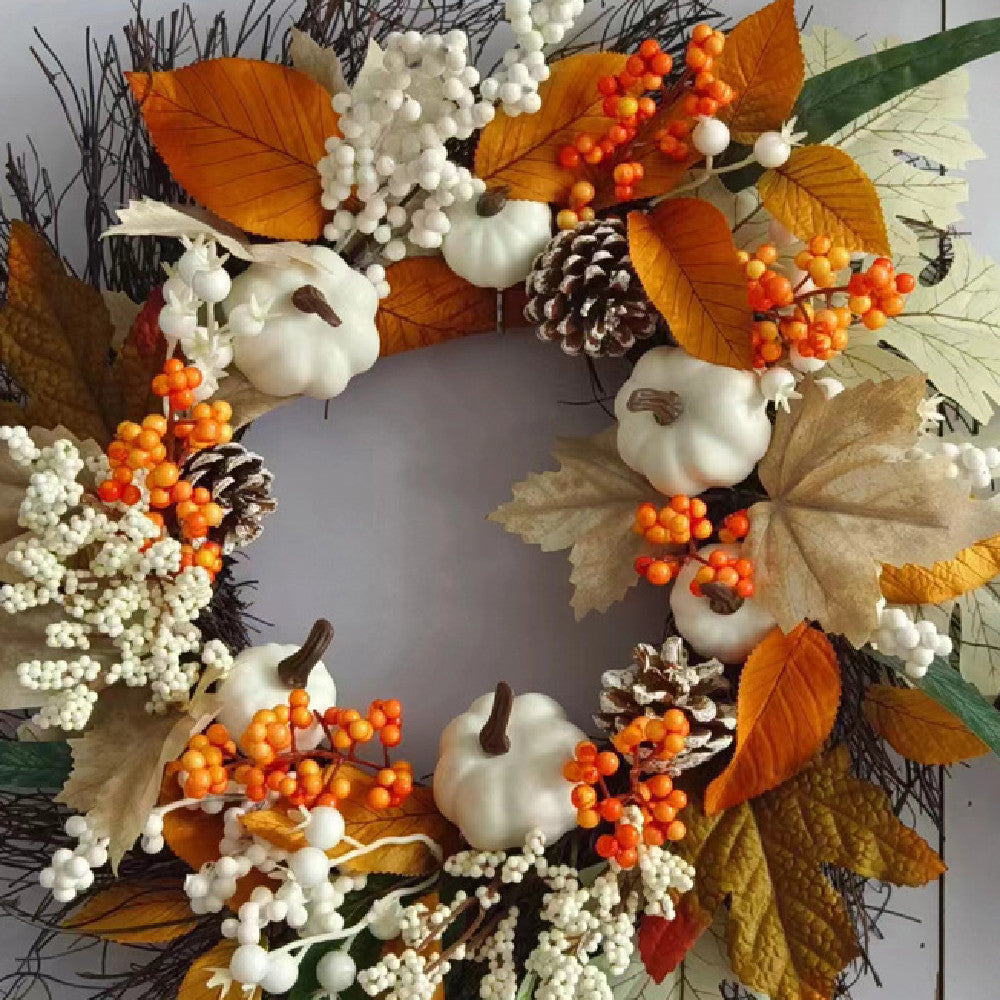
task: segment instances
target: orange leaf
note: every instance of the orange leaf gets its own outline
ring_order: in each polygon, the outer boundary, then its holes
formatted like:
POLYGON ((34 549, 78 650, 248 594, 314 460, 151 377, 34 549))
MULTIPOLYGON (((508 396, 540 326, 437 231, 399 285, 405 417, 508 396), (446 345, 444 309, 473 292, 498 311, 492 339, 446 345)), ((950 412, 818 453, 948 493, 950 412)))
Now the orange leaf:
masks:
POLYGON ((671 921, 659 916, 645 915, 640 922, 637 936, 639 951, 645 970, 656 983, 660 983, 680 965, 688 951, 712 922, 712 915, 702 909, 694 892, 688 892, 676 904, 674 917, 671 921))
POLYGON ((920 764, 931 765, 948 765, 987 754, 989 750, 986 744, 968 730, 964 723, 921 690, 875 685, 866 689, 863 711, 872 728, 887 741, 898 754, 920 764))
POLYGON ((802 623, 786 635, 775 627, 750 654, 741 674, 737 707, 737 747, 727 768, 707 787, 704 804, 706 815, 712 815, 764 794, 794 775, 820 748, 833 727, 841 690, 840 672, 835 654, 825 634, 802 623))
POLYGON ((704 200, 693 198, 664 201, 651 213, 631 212, 628 217, 629 254, 647 295, 670 324, 671 333, 689 354, 712 363, 747 369, 751 367, 750 329, 752 321, 744 277, 739 266, 730 230, 721 212, 704 200))
POLYGON ((120 883, 91 896, 61 924, 63 928, 74 932, 124 944, 164 943, 186 934, 197 926, 187 896, 179 883, 163 881, 137 883, 120 883))
POLYGON ((803 240, 818 234, 827 235, 851 250, 882 254, 890 252, 880 201, 872 183, 855 161, 845 152, 832 146, 814 145, 796 148, 783 166, 765 172, 756 182, 764 207, 790 231, 803 240))
POLYGON ((511 198, 550 202, 563 201, 577 178, 576 174, 559 166, 557 157, 560 146, 571 144, 580 133, 603 133, 609 123, 603 113, 596 85, 599 77, 618 74, 624 67, 626 56, 614 53, 583 53, 560 60, 551 65, 549 78, 539 86, 542 108, 535 114, 510 117, 501 111, 482 131, 475 155, 475 174, 491 185, 505 185, 511 198))
POLYGON ((954 559, 938 562, 928 567, 909 564, 899 567, 883 565, 879 584, 883 595, 890 603, 905 604, 942 603, 984 585, 1000 573, 1000 535, 995 535, 958 552, 954 559))
POLYGON ((254 987, 251 992, 244 992, 239 985, 228 980, 223 976, 217 977, 217 972, 227 973, 234 952, 238 946, 238 941, 223 939, 193 961, 177 992, 177 1000, 259 1000, 261 993, 261 987, 254 987))
POLYGON ((766 130, 777 130, 790 115, 804 81, 804 60, 800 45, 793 0, 776 0, 739 23, 727 35, 724 51, 717 61, 713 73, 737 90, 733 103, 719 116, 729 124, 734 140, 748 144, 766 130))
POLYGON ((282 809, 268 809, 266 810, 254 810, 243 815, 240 820, 242 826, 247 832, 268 842, 286 851, 293 852, 306 845, 306 840, 299 821, 294 820, 282 809))
POLYGON ((170 72, 131 72, 126 75, 154 145, 178 183, 197 201, 224 219, 254 233, 279 239, 308 240, 320 236, 324 219, 317 162, 325 155, 324 139, 337 133, 337 115, 333 112, 328 92, 307 75, 282 65, 240 58, 207 59, 170 72))

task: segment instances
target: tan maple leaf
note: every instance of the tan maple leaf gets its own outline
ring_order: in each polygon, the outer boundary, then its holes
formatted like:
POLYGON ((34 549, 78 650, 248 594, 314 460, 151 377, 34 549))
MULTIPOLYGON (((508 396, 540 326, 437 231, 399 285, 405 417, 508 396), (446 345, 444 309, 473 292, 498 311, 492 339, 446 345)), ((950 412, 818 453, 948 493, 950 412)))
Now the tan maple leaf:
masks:
POLYGON ((959 550, 1000 531, 1000 513, 969 498, 967 489, 945 476, 945 462, 937 459, 903 460, 916 438, 918 427, 917 405, 924 397, 925 379, 918 376, 855 386, 829 400, 811 378, 801 383, 802 399, 777 418, 769 449, 757 469, 769 499, 750 508, 751 530, 747 540, 748 554, 755 562, 759 597, 786 633, 803 620, 817 620, 827 632, 841 633, 858 646, 867 640, 875 627, 881 565, 927 564, 954 557, 959 550))
POLYGON ((614 427, 590 439, 558 438, 552 452, 560 464, 560 470, 534 474, 513 487, 513 499, 490 514, 489 519, 547 552, 570 549, 571 579, 575 589, 571 604, 578 620, 594 609, 601 612, 623 597, 638 578, 631 564, 643 550, 643 540, 631 530, 634 512, 639 502, 663 500, 644 477, 627 467, 618 455, 614 427))
POLYGON ((878 787, 849 776, 849 755, 844 747, 836 747, 777 788, 752 801, 708 818, 695 805, 686 809, 687 836, 675 849, 697 868, 695 891, 702 907, 711 914, 729 898, 727 941, 733 968, 743 984, 776 1000, 816 1000, 830 996, 837 974, 859 953, 854 931, 842 899, 819 867, 827 863, 898 885, 919 886, 941 875, 945 865, 924 841, 895 817, 887 796, 878 787))

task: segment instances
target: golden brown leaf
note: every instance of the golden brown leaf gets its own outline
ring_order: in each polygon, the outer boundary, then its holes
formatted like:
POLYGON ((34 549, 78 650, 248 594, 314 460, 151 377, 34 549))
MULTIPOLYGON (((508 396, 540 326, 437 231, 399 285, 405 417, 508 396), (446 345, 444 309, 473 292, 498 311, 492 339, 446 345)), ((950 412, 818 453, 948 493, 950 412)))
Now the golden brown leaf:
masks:
POLYGON ((510 117, 501 111, 482 131, 475 155, 475 174, 492 186, 507 186, 511 198, 550 202, 562 201, 577 178, 576 174, 559 166, 557 156, 560 146, 573 142, 578 134, 603 132, 608 123, 601 109, 602 100, 596 88, 599 77, 618 74, 624 67, 625 55, 604 52, 576 54, 550 65, 550 77, 538 87, 543 107, 535 114, 510 117))
POLYGON ((743 20, 727 34, 725 47, 713 70, 717 77, 736 89, 736 94, 732 103, 720 116, 730 127, 733 137, 738 142, 750 144, 761 132, 779 129, 790 115, 804 81, 804 63, 795 16, 793 0, 776 0, 743 20))
POLYGON ((125 944, 165 943, 187 933, 196 926, 188 897, 179 883, 159 880, 139 883, 120 883, 91 896, 62 923, 61 927, 77 934, 95 936, 104 940, 125 944))
POLYGON ((750 802, 708 818, 694 805, 683 814, 688 836, 675 849, 697 868, 695 892, 702 907, 712 913, 729 898, 727 941, 733 968, 742 983, 776 1000, 817 1000, 830 995, 836 976, 858 952, 853 926, 840 897, 821 870, 820 864, 837 865, 863 876, 902 885, 922 885, 941 874, 945 866, 927 844, 894 816, 887 796, 875 786, 849 776, 849 754, 841 746, 829 752, 786 783, 750 802))
POLYGON ((244 992, 238 984, 234 984, 228 974, 229 966, 234 952, 238 946, 238 941, 224 939, 193 961, 177 992, 177 1000, 259 1000, 261 993, 260 987, 256 987, 251 991, 244 992))
POLYGON ((935 563, 927 568, 911 564, 899 567, 883 565, 880 581, 883 596, 892 604, 937 604, 950 600, 987 583, 1000 573, 1000 535, 995 535, 959 552, 953 559, 935 563))
POLYGON ((271 809, 251 811, 242 816, 240 820, 242 826, 247 832, 289 852, 293 852, 306 845, 306 840, 299 821, 293 820, 283 809, 273 808, 271 809))
POLYGON ((337 117, 330 105, 330 94, 312 78, 287 66, 250 59, 220 58, 200 61, 173 71, 127 73, 128 81, 153 142, 175 180, 197 201, 227 221, 256 234, 280 239, 307 240, 320 236, 325 214, 320 201, 322 184, 315 165, 325 154, 324 140, 337 133, 337 117))
POLYGON ((903 454, 914 443, 919 422, 916 409, 924 394, 923 377, 860 383, 829 400, 810 378, 801 383, 803 398, 793 404, 791 413, 779 413, 769 448, 757 471, 770 499, 750 508, 751 529, 746 545, 756 567, 757 598, 767 606, 782 629, 790 630, 803 620, 817 620, 827 632, 844 634, 854 644, 864 643, 875 629, 880 566, 950 558, 961 549, 1000 530, 1000 513, 968 498, 967 490, 945 475, 944 460, 904 461, 903 454))
POLYGON ((689 354, 712 363, 747 369, 751 367, 750 329, 753 318, 730 229, 720 211, 702 199, 690 198, 664 201, 651 213, 631 212, 628 217, 629 255, 648 296, 670 324, 671 333, 689 354))
POLYGON ((775 627, 752 651, 740 675, 737 709, 737 738, 735 754, 723 772, 706 788, 704 808, 709 816, 754 798, 786 781, 822 747, 835 721, 841 688, 838 660, 825 634, 802 623, 786 635, 775 627))
POLYGON ((277 397, 262 392, 254 387, 242 372, 233 366, 222 381, 212 400, 223 400, 229 403, 233 411, 230 422, 234 429, 241 428, 281 405, 288 403, 300 397, 296 395, 277 397))
POLYGON ((841 149, 823 144, 795 148, 787 162, 781 167, 767 171, 759 178, 757 185, 764 207, 791 232, 804 239, 820 233, 852 250, 888 255, 890 250, 880 201, 873 184, 853 159, 841 149))
POLYGON ((960 719, 950 713, 939 703, 920 690, 879 685, 874 685, 867 688, 863 705, 864 714, 873 729, 887 741, 901 756, 925 765, 948 765, 987 754, 990 748, 970 731, 960 719))

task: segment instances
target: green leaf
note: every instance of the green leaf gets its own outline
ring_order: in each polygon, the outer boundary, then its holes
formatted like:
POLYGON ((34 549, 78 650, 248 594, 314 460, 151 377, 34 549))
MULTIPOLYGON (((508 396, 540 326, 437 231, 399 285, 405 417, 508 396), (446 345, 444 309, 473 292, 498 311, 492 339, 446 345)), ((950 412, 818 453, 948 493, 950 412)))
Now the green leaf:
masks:
POLYGON ((71 755, 67 742, 24 742, 8 739, 0 740, 0 787, 7 789, 56 789, 61 788, 71 769, 71 755))
POLYGON ((980 694, 978 690, 943 660, 938 659, 932 663, 926 675, 916 683, 919 688, 964 722, 968 729, 986 743, 996 755, 1000 757, 1000 713, 980 694))

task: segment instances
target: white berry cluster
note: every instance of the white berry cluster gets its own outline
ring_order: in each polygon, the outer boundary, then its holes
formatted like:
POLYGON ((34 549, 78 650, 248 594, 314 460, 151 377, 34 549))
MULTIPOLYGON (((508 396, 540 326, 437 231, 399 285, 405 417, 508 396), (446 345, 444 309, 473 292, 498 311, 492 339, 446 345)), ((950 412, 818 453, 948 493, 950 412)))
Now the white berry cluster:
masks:
POLYGON ((77 840, 79 844, 73 849, 63 847, 55 851, 50 865, 39 872, 39 882, 45 888, 51 890, 56 901, 62 903, 72 902, 77 895, 90 887, 94 880, 93 870, 102 866, 108 862, 108 838, 97 838, 84 816, 75 815, 68 818, 65 825, 67 835, 77 840))
POLYGON ((940 634, 934 622, 926 619, 915 621, 907 610, 897 607, 880 607, 877 626, 870 643, 882 653, 903 660, 907 676, 918 679, 924 676, 935 657, 946 657, 952 652, 952 640, 946 635, 940 634))
POLYGON ((13 545, 5 560, 24 580, 0 587, 0 611, 14 615, 44 608, 50 619, 42 624, 48 648, 74 651, 79 655, 48 659, 34 658, 17 664, 19 683, 40 695, 41 709, 35 720, 43 728, 83 729, 91 715, 101 687, 120 682, 132 687, 150 687, 149 711, 161 711, 168 703, 186 700, 206 658, 225 670, 232 659, 220 642, 202 643, 194 621, 212 598, 211 580, 198 566, 180 570, 180 543, 172 538, 154 541, 159 529, 145 516, 142 503, 119 511, 90 501, 79 478, 85 466, 75 443, 63 439, 38 448, 23 427, 0 427, 0 440, 6 441, 13 461, 28 470, 29 478, 17 520, 27 533, 13 545))
POLYGON ((925 436, 920 439, 918 443, 911 451, 909 457, 916 458, 926 458, 941 456, 948 460, 945 473, 951 479, 968 479, 971 489, 981 492, 992 490, 994 480, 1000 477, 1000 449, 994 446, 980 447, 973 440, 962 441, 948 440, 932 436, 925 436))

